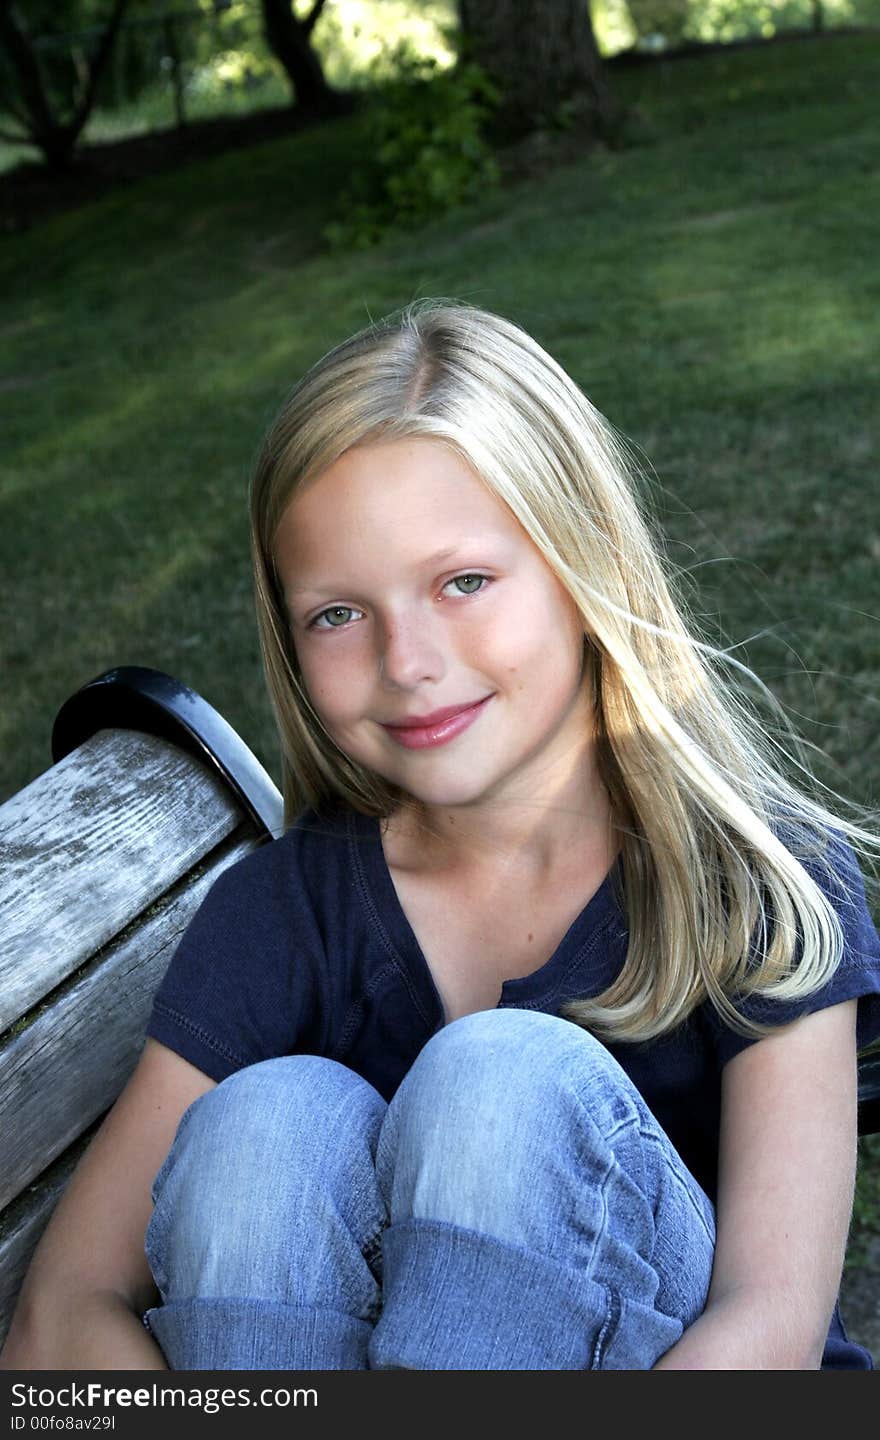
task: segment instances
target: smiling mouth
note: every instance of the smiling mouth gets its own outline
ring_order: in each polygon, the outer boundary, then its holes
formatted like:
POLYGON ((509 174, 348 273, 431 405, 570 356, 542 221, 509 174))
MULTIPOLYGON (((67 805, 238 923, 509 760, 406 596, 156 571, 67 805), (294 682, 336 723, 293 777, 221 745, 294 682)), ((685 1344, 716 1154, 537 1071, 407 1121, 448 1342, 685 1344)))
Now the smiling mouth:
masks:
POLYGON ((390 736, 407 749, 424 748, 444 743, 468 728, 479 715, 493 695, 489 695, 471 705, 463 707, 446 714, 445 718, 427 723, 421 722, 415 724, 411 721, 401 725, 382 725, 390 736))
MULTIPOLYGON (((387 727, 396 729, 427 728, 441 724, 482 702, 481 700, 460 705, 441 708, 422 716, 409 717, 397 722, 385 722, 387 727)), ((484 696, 483 700, 490 697, 484 696)))

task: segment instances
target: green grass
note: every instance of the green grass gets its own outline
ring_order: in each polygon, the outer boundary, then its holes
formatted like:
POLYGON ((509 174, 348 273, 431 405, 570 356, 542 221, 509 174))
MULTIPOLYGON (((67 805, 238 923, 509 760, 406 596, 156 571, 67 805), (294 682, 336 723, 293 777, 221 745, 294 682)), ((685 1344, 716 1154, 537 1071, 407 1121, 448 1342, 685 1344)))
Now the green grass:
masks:
MULTIPOLYGON (((880 782, 880 494, 876 461, 880 276, 876 262, 880 183, 875 165, 880 117, 873 102, 880 38, 864 36, 712 56, 619 75, 616 84, 636 106, 631 149, 593 153, 372 251, 342 258, 324 253, 319 234, 365 145, 358 118, 147 181, 7 241, 0 259, 3 446, 0 462, 1 799, 47 767, 53 714, 74 688, 113 664, 140 663, 170 671, 211 699, 276 775, 274 736, 259 669, 247 563, 245 484, 260 434, 303 368, 355 327, 419 295, 454 295, 513 316, 550 349, 645 458, 671 557, 686 569, 690 603, 710 637, 727 636, 797 717, 807 739, 825 752, 821 773, 847 796, 876 803, 880 782)), ((880 1155, 863 1147, 865 1184, 876 1194, 880 1155)))
POLYGON ((274 740, 258 669, 246 558, 244 489, 260 432, 303 367, 357 325, 420 294, 454 294, 515 316, 555 353, 650 462, 671 556, 693 575, 693 605, 711 635, 724 632, 800 716, 808 738, 828 751, 837 787, 864 800, 880 776, 878 489, 872 454, 876 434, 878 277, 875 255, 877 113, 869 101, 879 42, 862 37, 678 62, 618 78, 637 107, 634 148, 598 152, 368 253, 336 258, 323 252, 319 234, 363 144, 357 119, 143 182, 7 241, 1 261, 4 436, 0 475, 4 703, 0 731, 0 796, 46 767, 52 716, 71 690, 109 665, 137 661, 170 670, 206 693, 274 770, 274 740))
POLYGON ((868 1264, 870 1253, 869 1242, 880 1235, 880 1134, 861 1136, 859 1143, 859 1161, 853 1211, 853 1224, 847 1251, 846 1263, 847 1269, 856 1270, 868 1264))

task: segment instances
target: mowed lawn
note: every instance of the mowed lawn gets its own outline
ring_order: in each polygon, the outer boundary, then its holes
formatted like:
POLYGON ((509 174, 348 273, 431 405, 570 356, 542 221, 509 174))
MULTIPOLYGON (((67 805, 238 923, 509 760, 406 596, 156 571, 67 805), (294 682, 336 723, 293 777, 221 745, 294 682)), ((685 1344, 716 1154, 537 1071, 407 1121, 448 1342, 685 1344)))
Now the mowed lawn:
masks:
MULTIPOLYGON (((559 359, 632 444, 697 623, 758 671, 804 732, 824 780, 847 797, 876 804, 880 790, 880 484, 877 469, 880 302, 877 85, 880 36, 861 35, 741 51, 615 73, 617 91, 635 107, 629 148, 593 151, 372 251, 333 256, 320 239, 348 175, 366 155, 361 122, 356 118, 140 183, 4 242, 0 256, 0 404, 4 445, 0 451, 0 801, 48 766, 52 718, 71 691, 110 666, 135 662, 172 672, 214 703, 277 776, 273 730, 259 669, 247 558, 246 483, 260 435, 302 369, 350 331, 418 296, 445 295, 469 300, 517 319, 559 359)), ((864 1146, 859 1213, 869 1224, 880 1153, 864 1146)))
POLYGON ((0 798, 45 768, 52 717, 69 692, 108 666, 135 661, 168 670, 205 693, 275 770, 273 730, 261 688, 249 589, 246 531, 246 480, 261 433, 301 370, 354 328, 420 295, 461 297, 517 318, 559 358, 638 450, 676 562, 688 569, 691 607, 711 638, 724 634, 798 714, 808 734, 840 767, 830 782, 860 799, 877 792, 880 769, 880 527, 876 462, 878 371, 878 115, 872 97, 880 40, 865 36, 739 52, 616 75, 617 88, 637 107, 634 148, 596 152, 368 253, 328 255, 319 232, 364 148, 355 120, 145 181, 6 241, 0 254, 2 298, 0 495, 2 703, 0 798))

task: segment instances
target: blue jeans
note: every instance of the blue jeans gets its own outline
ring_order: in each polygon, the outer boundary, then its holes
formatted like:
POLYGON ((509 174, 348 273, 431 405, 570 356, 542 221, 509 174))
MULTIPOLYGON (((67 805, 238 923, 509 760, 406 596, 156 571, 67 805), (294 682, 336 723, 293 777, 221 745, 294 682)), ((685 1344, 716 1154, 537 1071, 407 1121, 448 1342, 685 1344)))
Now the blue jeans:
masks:
POLYGON ((703 1310, 711 1276, 715 1231, 713 1208, 624 1072, 600 1043, 572 1022, 542 1013, 498 1008, 461 1017, 434 1035, 419 1055, 389 1104, 360 1076, 334 1061, 306 1054, 274 1059, 241 1070, 201 1097, 183 1115, 175 1141, 155 1181, 145 1250, 163 1303, 144 1316, 171 1369, 406 1369, 435 1370, 649 1369, 703 1310))

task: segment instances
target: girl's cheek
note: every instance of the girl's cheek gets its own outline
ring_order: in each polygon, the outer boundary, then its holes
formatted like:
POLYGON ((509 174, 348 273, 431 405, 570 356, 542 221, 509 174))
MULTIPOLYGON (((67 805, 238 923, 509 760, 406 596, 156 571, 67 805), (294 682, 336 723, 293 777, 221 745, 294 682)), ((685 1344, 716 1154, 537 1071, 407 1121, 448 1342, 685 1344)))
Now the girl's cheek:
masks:
POLYGON ((294 639, 294 645, 297 661, 303 682, 311 700, 315 704, 317 692, 322 688, 322 678, 323 668, 320 663, 316 663, 312 647, 307 643, 294 639))
POLYGON ((304 682, 314 705, 319 709, 323 707, 335 714, 343 714, 351 708, 362 673, 362 661, 358 662, 352 651, 345 653, 347 647, 330 645, 324 654, 317 653, 308 646, 304 647, 300 663, 304 682))

